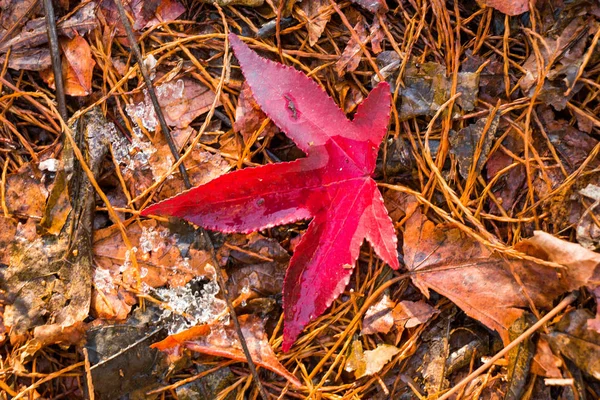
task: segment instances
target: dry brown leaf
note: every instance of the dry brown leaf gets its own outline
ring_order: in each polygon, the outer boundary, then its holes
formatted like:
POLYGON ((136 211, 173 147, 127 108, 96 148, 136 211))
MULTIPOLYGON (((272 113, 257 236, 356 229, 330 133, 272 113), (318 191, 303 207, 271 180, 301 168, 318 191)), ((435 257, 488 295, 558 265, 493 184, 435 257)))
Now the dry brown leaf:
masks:
POLYGON ((386 344, 378 344, 376 348, 372 350, 363 351, 362 343, 357 340, 352 343, 352 350, 345 365, 345 370, 349 372, 354 371, 355 378, 358 379, 364 376, 369 376, 379 372, 394 356, 400 352, 400 349, 394 346, 386 344))
MULTIPOLYGON (((165 118, 167 125, 179 128, 185 128, 197 117, 205 113, 209 110, 213 103, 215 96, 214 92, 196 80, 188 77, 184 77, 164 83, 156 87, 156 94, 165 118)), ((131 117, 139 119, 147 129, 154 131, 158 125, 158 120, 148 92, 145 88, 143 98, 138 96, 136 104, 127 106, 126 110, 131 117)), ((220 105, 219 101, 216 106, 220 105)))
POLYGON ((10 251, 9 253, 10 246, 14 239, 17 229, 17 223, 14 219, 0 215, 0 264, 8 265, 10 258, 10 251))
MULTIPOLYGON (((529 0, 477 0, 480 5, 483 6, 491 7, 501 12, 511 16, 519 15, 529 11, 529 0)), ((532 2, 535 4, 535 1, 532 2)))
MULTIPOLYGON (((224 326, 217 322, 215 324, 196 327, 187 332, 181 332, 151 346, 164 351, 175 352, 182 346, 194 351, 206 354, 228 358, 244 362, 246 358, 243 352, 235 330, 231 325, 224 326)), ((268 337, 264 329, 262 321, 254 315, 241 315, 239 320, 244 338, 247 344, 253 361, 259 366, 267 369, 285 378, 293 385, 297 387, 301 387, 301 382, 281 365, 268 342, 268 337)))
POLYGON ((30 164, 25 164, 16 172, 7 176, 5 200, 9 213, 27 217, 42 217, 45 206, 48 191, 41 181, 41 175, 33 170, 30 164), (23 196, 24 192, 28 195, 23 196))
POLYGON ((538 340, 536 352, 531 367, 531 372, 537 375, 549 378, 563 378, 560 369, 562 362, 560 358, 554 355, 547 340, 542 337, 538 340))
MULTIPOLYGON (((267 117, 256 102, 253 96, 249 85, 245 81, 243 82, 236 111, 234 127, 236 131, 241 133, 247 145, 251 139, 261 126, 267 117)), ((270 121, 258 137, 272 137, 278 130, 274 123, 270 121)))
POLYGON ((343 76, 345 72, 352 72, 356 70, 361 60, 362 53, 361 42, 363 46, 367 40, 368 36, 365 26, 365 22, 364 17, 360 16, 358 21, 354 27, 354 29, 361 43, 357 42, 353 37, 350 38, 340 58, 335 64, 335 68, 339 76, 343 76))
POLYGON ((544 336, 548 341, 554 351, 558 351, 564 356, 569 359, 579 368, 584 372, 600 381, 600 333, 588 329, 588 324, 592 315, 587 309, 578 309, 571 311, 563 316, 556 326, 556 330, 544 336))
POLYGON ((387 334, 394 325, 394 316, 392 315, 392 311, 396 304, 394 301, 390 300, 388 296, 384 295, 378 302, 370 307, 365 314, 363 322, 362 334, 367 334, 382 333, 387 334))
MULTIPOLYGON (((65 39, 60 41, 62 52, 62 66, 65 94, 72 96, 86 96, 90 94, 92 89, 92 83, 93 69, 96 64, 92 57, 90 46, 84 38, 76 34, 72 39, 65 39)), ((54 89, 55 85, 54 75, 51 68, 39 72, 49 86, 54 89)))
POLYGON ((423 301, 414 302, 405 300, 398 303, 394 308, 392 313, 395 324, 404 328, 411 328, 426 323, 431 317, 440 312, 423 301))
MULTIPOLYGON (((423 215, 414 204, 408 207, 407 213, 412 215, 407 222, 404 237, 404 254, 407 268, 416 273, 412 277, 413 283, 428 297, 430 288, 447 297, 469 315, 500 334, 505 343, 509 342, 508 329, 530 304, 523 291, 537 307, 548 308, 552 306, 552 302, 558 295, 586 284, 587 280, 599 281, 596 277, 597 261, 589 260, 589 253, 578 252, 582 259, 577 259, 577 265, 565 259, 567 270, 558 272, 552 268, 527 261, 517 260, 499 256, 469 237, 453 225, 443 224, 436 226, 423 215)), ((520 249, 531 253, 535 249, 534 244, 559 245, 560 249, 550 246, 555 253, 549 257, 551 261, 560 262, 557 256, 562 254, 574 260, 574 254, 565 253, 566 249, 576 246, 584 250, 581 246, 567 243, 556 239, 559 243, 549 239, 552 235, 536 233, 536 237, 526 249, 524 244, 520 249), (541 243, 541 239, 548 239, 541 243)))
POLYGON ((172 287, 181 287, 197 276, 212 276, 211 271, 204 268, 210 257, 206 252, 190 248, 184 257, 178 247, 176 237, 165 227, 153 220, 145 220, 128 226, 127 234, 132 246, 132 251, 127 250, 119 230, 114 226, 95 232, 94 251, 96 266, 94 273, 94 287, 92 308, 97 315, 107 319, 125 319, 136 299, 121 287, 137 287, 138 271, 133 267, 132 258, 135 255, 139 268, 139 276, 143 284, 155 288, 168 284, 172 287))
POLYGON ((334 10, 330 5, 329 0, 304 0, 297 6, 296 10, 301 20, 306 20, 309 42, 310 46, 314 46, 318 41, 324 31, 327 24, 330 20, 334 10))
MULTIPOLYGON (((600 254, 589 250, 578 244, 565 241, 557 238, 545 232, 539 231, 535 231, 533 237, 520 242, 517 247, 519 249, 540 258, 564 265, 566 269, 563 273, 565 278, 569 283, 570 290, 576 289, 582 286, 587 286, 596 297, 597 304, 600 299, 599 295, 598 286, 600 283, 600 254)), ((600 326, 600 313, 597 313, 596 318, 588 320, 588 326, 592 327, 596 327, 600 326)), ((600 329, 596 331, 600 333, 600 329)))

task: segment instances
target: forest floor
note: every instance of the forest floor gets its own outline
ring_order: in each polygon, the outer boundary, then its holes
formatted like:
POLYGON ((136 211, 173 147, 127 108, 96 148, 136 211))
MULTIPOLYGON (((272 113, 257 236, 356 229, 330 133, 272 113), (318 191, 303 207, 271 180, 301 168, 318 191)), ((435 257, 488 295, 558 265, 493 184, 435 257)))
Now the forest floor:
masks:
MULTIPOLYGON (((367 0, 124 0, 127 24, 119 13, 120 0, 54 1, 55 19, 45 20, 51 1, 4 0, 0 20, 0 399, 118 398, 235 399, 279 398, 342 399, 600 399, 600 317, 597 313, 600 286, 600 158, 600 6, 597 1, 571 0, 505 1, 367 0), (330 145, 302 137, 327 133, 352 161, 369 153, 342 147, 353 129, 377 138, 377 123, 384 127, 389 101, 369 104, 369 93, 387 100, 386 80, 392 92, 389 123, 363 182, 377 182, 366 203, 347 205, 355 190, 333 194, 321 181, 317 199, 288 194, 315 178, 345 180, 343 173, 291 162, 300 159, 339 162, 330 145), (274 211, 257 218, 265 201, 263 186, 279 192, 274 211), (361 232, 365 216, 378 201, 388 211, 361 232), (182 193, 164 211, 140 215, 146 207, 182 193), (196 205, 178 213, 185 200, 196 205), (292 177, 290 165, 304 168, 292 177), (288 90, 278 99, 272 90, 288 90)), ((366 137, 354 137, 355 149, 369 143, 366 137)))

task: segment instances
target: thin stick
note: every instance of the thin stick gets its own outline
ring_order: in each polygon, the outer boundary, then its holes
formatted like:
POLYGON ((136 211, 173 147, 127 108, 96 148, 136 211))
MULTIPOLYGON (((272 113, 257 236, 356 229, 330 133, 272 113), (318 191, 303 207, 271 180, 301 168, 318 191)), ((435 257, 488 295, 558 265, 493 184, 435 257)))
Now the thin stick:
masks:
POLYGON ((506 355, 509 351, 528 338, 542 326, 575 300, 578 296, 572 293, 564 299, 552 310, 501 351, 472 373, 462 380, 449 391, 439 398, 438 400, 444 400, 448 399, 465 385, 492 366, 498 360, 506 355))
MULTIPOLYGON (((142 56, 136 41, 130 24, 125 11, 121 0, 114 0, 117 6, 121 21, 124 25, 129 43, 137 60, 140 71, 143 77, 156 114, 160 124, 161 130, 163 131, 165 139, 176 162, 180 159, 179 153, 171 135, 153 87, 152 82, 145 67, 142 56)), ((182 177, 184 184, 187 189, 191 188, 191 183, 187 174, 184 164, 180 162, 179 167, 179 171, 182 177)))
POLYGON ((84 364, 86 375, 86 380, 88 392, 88 396, 89 400, 94 400, 95 398, 94 388, 92 378, 89 358, 88 351, 86 347, 83 347, 84 360, 84 364))
POLYGON ((62 69, 61 60, 58 41, 58 37, 55 20, 55 16, 53 7, 52 0, 44 0, 45 16, 51 56, 51 60, 54 76, 56 96, 58 105, 58 110, 63 120, 67 121, 67 114, 66 101, 64 89, 64 84, 62 74, 62 69))

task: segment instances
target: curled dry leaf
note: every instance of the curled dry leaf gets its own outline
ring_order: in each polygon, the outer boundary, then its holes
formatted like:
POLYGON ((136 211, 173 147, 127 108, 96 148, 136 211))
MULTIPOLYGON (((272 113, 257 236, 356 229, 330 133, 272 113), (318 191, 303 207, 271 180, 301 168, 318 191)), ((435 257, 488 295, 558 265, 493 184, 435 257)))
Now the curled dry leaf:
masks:
POLYGON ((438 313, 438 311, 423 301, 419 301, 415 302, 406 300, 401 301, 397 304, 384 295, 379 302, 368 309, 363 320, 363 334, 382 333, 388 333, 394 325, 400 333, 406 328, 411 328, 425 323, 434 315, 438 313))
MULTIPOLYGON (((587 249, 578 244, 565 241, 557 238, 550 234, 540 231, 535 231, 533 237, 520 242, 517 247, 519 249, 540 258, 561 264, 565 266, 566 270, 560 272, 565 275, 563 279, 568 280, 568 290, 574 290, 586 286, 594 295, 598 305, 600 298, 600 292, 597 287, 600 283, 600 254, 587 249)), ((595 318, 588 321, 590 328, 594 328, 599 334, 600 320, 600 306, 595 318)))
POLYGON ((354 27, 355 32, 360 40, 360 43, 352 36, 348 42, 340 58, 336 63, 335 68, 339 76, 343 76, 345 72, 352 72, 356 70, 359 65, 363 51, 361 45, 364 46, 367 40, 368 36, 365 26, 365 20, 361 15, 358 21, 354 27))
POLYGON ((407 222, 404 237, 404 252, 407 269, 416 273, 412 276, 413 283, 428 297, 430 288, 448 298, 469 315, 500 334, 505 343, 509 342, 508 329, 523 313, 530 303, 524 292, 538 308, 550 308, 554 299, 561 294, 598 281, 598 255, 575 244, 562 241, 542 232, 536 232, 535 237, 522 242, 518 247, 523 252, 565 265, 566 270, 561 271, 529 261, 499 256, 469 237, 453 225, 447 224, 434 225, 412 204, 406 213, 412 215, 407 222))
POLYGON ((364 315, 362 333, 367 334, 382 333, 387 334, 394 325, 394 318, 392 314, 392 311, 395 305, 394 301, 390 300, 388 296, 384 295, 378 302, 370 307, 364 315))
POLYGON ((398 269, 397 238, 376 183, 370 176, 374 170, 378 148, 387 129, 390 105, 389 86, 384 82, 374 89, 358 109, 353 121, 348 120, 345 115, 316 83, 296 70, 261 58, 234 35, 229 35, 231 43, 256 100, 263 110, 308 156, 295 161, 245 169, 225 175, 173 198, 150 206, 142 212, 143 216, 152 214, 176 216, 210 229, 226 232, 250 232, 305 219, 312 218, 309 228, 296 248, 284 280, 284 351, 288 350, 307 323, 323 313, 344 289, 349 280, 362 243, 366 238, 379 256, 393 268, 398 269))
MULTIPOLYGON (((217 321, 213 324, 194 327, 189 330, 168 337, 163 341, 153 344, 152 347, 175 354, 184 348, 206 354, 228 358, 238 361, 245 362, 246 360, 235 330, 231 325, 221 325, 221 322, 217 321)), ((239 320, 244 338, 247 344, 253 361, 259 366, 267 369, 283 377, 296 387, 302 386, 300 381, 285 368, 278 360, 268 341, 268 337, 264 329, 262 321, 257 317, 252 315, 241 315, 239 320)))
POLYGON ((352 343, 352 348, 351 353, 346 362, 345 366, 345 370, 349 372, 354 371, 355 378, 358 379, 365 376, 369 376, 379 372, 394 356, 400 352, 400 349, 394 346, 386 344, 378 344, 376 348, 372 350, 363 351, 362 345, 361 341, 357 340, 352 343))

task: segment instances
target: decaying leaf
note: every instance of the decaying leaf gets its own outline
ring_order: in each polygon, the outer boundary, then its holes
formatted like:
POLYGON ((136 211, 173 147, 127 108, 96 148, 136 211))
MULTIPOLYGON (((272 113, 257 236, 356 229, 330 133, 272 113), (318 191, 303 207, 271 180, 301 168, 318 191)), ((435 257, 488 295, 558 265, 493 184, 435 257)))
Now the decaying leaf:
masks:
POLYGON ((310 47, 314 46, 317 42, 322 34, 334 11, 328 0, 303 0, 297 6, 296 11, 300 19, 306 21, 310 47))
MULTIPOLYGON (((412 59, 407 65, 403 75, 404 86, 399 88, 400 92, 398 98, 400 119, 404 120, 418 116, 433 116, 450 97, 450 92, 452 84, 452 78, 447 76, 446 69, 443 65, 432 62, 420 64, 412 59)), ((458 72, 456 92, 462 95, 456 99, 456 104, 464 111, 472 111, 478 94, 479 86, 479 74, 475 72, 458 72)), ((378 54, 377 61, 383 75, 394 89, 400 66, 400 57, 395 51, 386 51, 378 54)))
POLYGON ((411 205, 407 213, 412 215, 407 222, 404 237, 404 252, 407 269, 416 273, 412 278, 413 283, 428 297, 430 288, 447 297, 469 315, 500 334, 503 340, 508 343, 508 329, 530 304, 523 291, 537 307, 551 308, 553 299, 565 292, 598 281, 598 261, 587 254, 572 252, 572 245, 584 250, 581 246, 561 241, 548 234, 537 232, 535 237, 522 242, 519 247, 521 251, 554 261, 565 265, 567 271, 556 271, 552 268, 527 261, 501 257, 467 236, 457 228, 448 224, 435 225, 411 205), (561 248, 553 248, 552 253, 543 254, 539 246, 554 244, 555 240, 561 248))
POLYGON ((142 215, 158 214, 180 217, 207 228, 227 232, 249 232, 304 219, 313 218, 294 253, 284 281, 284 350, 288 350, 307 323, 324 312, 344 289, 349 280, 363 240, 367 239, 379 256, 393 268, 398 268, 397 239, 380 193, 370 175, 374 169, 379 145, 386 131, 389 115, 389 86, 384 83, 375 88, 359 108, 352 122, 344 114, 316 83, 297 71, 263 59, 253 52, 236 35, 229 35, 232 45, 256 100, 264 111, 309 156, 291 162, 246 169, 225 175, 176 197, 151 206, 143 211, 142 215))
POLYGON ((365 26, 366 22, 362 16, 360 16, 354 28, 357 35, 361 42, 359 42, 352 36, 348 42, 340 58, 336 63, 335 68, 339 76, 343 76, 345 72, 352 72, 356 70, 359 65, 363 51, 361 45, 364 46, 367 40, 368 36, 365 26))
POLYGON ((7 217, 0 215, 0 264, 8 265, 10 257, 10 246, 14 239, 15 235, 17 231, 17 222, 13 218, 7 217))
MULTIPOLYGON (((196 327, 176 335, 171 336, 160 342, 156 343, 151 347, 166 351, 184 348, 201 353, 228 358, 239 361, 247 361, 243 352, 235 330, 232 325, 222 325, 221 321, 215 323, 196 327)), ((268 336, 264 330, 262 322, 258 317, 251 315, 241 315, 239 320, 244 338, 247 344, 253 361, 259 366, 267 369, 285 378, 293 385, 297 387, 301 386, 300 381, 280 364, 268 341, 268 336)))
POLYGON ((151 288, 161 287, 168 284, 172 287, 183 286, 197 276, 212 276, 211 271, 204 268, 209 260, 208 253, 191 247, 189 243, 180 242, 166 227, 151 220, 149 220, 127 226, 127 236, 132 246, 131 251, 127 248, 119 230, 114 226, 95 232, 94 243, 94 251, 96 266, 94 273, 94 286, 92 310, 96 316, 106 319, 122 320, 126 317, 135 301, 135 297, 127 292, 126 287, 134 288, 138 286, 138 277, 143 284, 151 288), (139 270, 135 268, 132 260, 135 256, 139 270))
POLYGON ((582 371, 600 381, 600 333, 592 330, 588 329, 588 322, 592 316, 590 312, 584 309, 578 309, 567 313, 560 321, 556 327, 556 331, 544 336, 549 342, 552 348, 574 362, 582 371))
MULTIPOLYGON (((0 284, 7 294, 9 300, 4 313, 4 324, 11 327, 11 332, 16 335, 24 333, 29 329, 43 324, 57 325, 57 329, 70 327, 88 317, 91 297, 92 263, 92 228, 95 205, 95 190, 76 159, 69 141, 64 148, 62 156, 65 174, 68 178, 68 190, 73 210, 69 216, 68 225, 58 236, 48 235, 17 239, 11 253, 10 263, 0 284)), ((103 135, 106 122, 96 109, 84 115, 78 123, 76 139, 81 147, 86 149, 87 162, 93 174, 98 175, 105 155, 108 151, 108 137, 103 135)))
POLYGON ((45 204, 48 192, 45 186, 41 181, 41 174, 34 169, 31 164, 24 164, 17 172, 7 176, 5 200, 9 213, 22 217, 42 217, 45 204), (27 192, 27 196, 22 195, 27 192))
POLYGON ((473 165, 476 152, 479 154, 474 171, 477 175, 481 171, 486 161, 494 139, 499 120, 499 115, 495 115, 497 116, 488 124, 487 118, 480 119, 474 124, 468 126, 450 135, 451 153, 455 155, 457 159, 461 176, 466 179, 468 177, 473 165))
MULTIPOLYGON (((208 112, 214 100, 215 96, 211 90, 194 79, 185 77, 161 84, 155 88, 157 97, 165 118, 167 125, 185 129, 196 117, 208 112)), ((158 120, 148 92, 145 88, 143 100, 133 105, 128 105, 126 109, 129 115, 140 120, 146 129, 154 131, 158 125, 158 120)))
MULTIPOLYGON (((241 133, 247 145, 255 133, 256 133, 267 118, 265 114, 262 111, 252 95, 250 87, 246 82, 244 82, 241 89, 238 104, 236 110, 236 116, 234 126, 235 130, 241 133)), ((271 137, 277 132, 277 128, 271 120, 264 128, 258 137, 271 137)))
POLYGON ((368 309, 363 320, 363 334, 384 333, 388 333, 394 325, 400 333, 406 328, 411 328, 425 323, 434 315, 439 312, 423 301, 416 302, 405 300, 398 302, 397 304, 384 295, 380 301, 368 309))
POLYGON ((358 379, 365 376, 369 376, 379 372, 394 356, 400 352, 400 349, 394 346, 386 344, 378 344, 376 348, 372 350, 363 351, 362 342, 356 339, 352 344, 352 350, 346 362, 345 369, 346 371, 350 372, 354 371, 355 378, 358 379))

